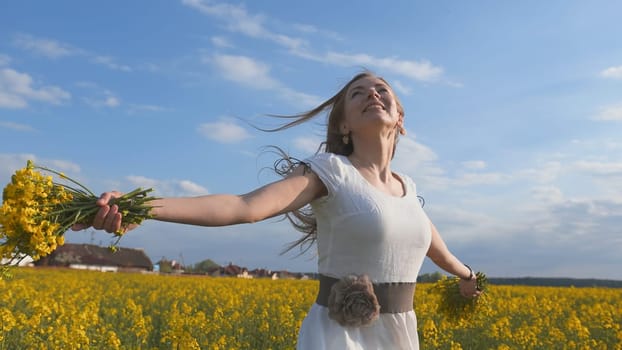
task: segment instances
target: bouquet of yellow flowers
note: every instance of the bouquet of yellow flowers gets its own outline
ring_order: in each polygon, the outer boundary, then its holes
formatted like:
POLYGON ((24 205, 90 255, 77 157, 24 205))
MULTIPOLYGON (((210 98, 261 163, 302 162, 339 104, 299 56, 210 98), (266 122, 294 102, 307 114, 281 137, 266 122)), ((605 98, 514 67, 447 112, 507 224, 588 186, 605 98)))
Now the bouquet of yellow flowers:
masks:
POLYGON ((434 286, 430 291, 438 294, 440 298, 437 311, 451 321, 470 320, 473 316, 482 314, 483 309, 487 307, 487 292, 488 280, 486 275, 482 272, 478 272, 474 275, 477 280, 477 289, 482 292, 478 297, 468 298, 461 295, 459 285, 460 281, 460 277, 451 277, 443 276, 434 286))
MULTIPOLYGON (((83 185, 59 172, 48 168, 35 165, 32 161, 28 161, 26 167, 16 171, 10 182, 3 190, 2 206, 0 208, 0 258, 4 267, 17 263, 29 255, 34 261, 51 253, 59 246, 64 244, 64 233, 76 223, 90 224, 99 208, 96 204, 98 197, 83 185), (55 182, 52 175, 59 177, 63 182, 55 182)), ((147 194, 153 190, 139 188, 113 200, 112 204, 116 204, 123 215, 124 225, 139 224, 145 219, 151 218, 148 202, 154 199, 147 194)), ((113 233, 118 239, 110 246, 115 248, 125 230, 113 233)))

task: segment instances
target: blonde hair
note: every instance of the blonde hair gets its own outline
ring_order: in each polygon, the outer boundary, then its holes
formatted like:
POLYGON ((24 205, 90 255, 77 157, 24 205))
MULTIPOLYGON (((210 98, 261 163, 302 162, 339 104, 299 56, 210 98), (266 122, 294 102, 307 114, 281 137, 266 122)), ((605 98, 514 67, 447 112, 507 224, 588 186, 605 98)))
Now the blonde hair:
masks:
MULTIPOLYGON (((345 97, 348 90, 352 84, 361 79, 367 77, 373 77, 381 80, 390 88, 390 84, 383 78, 376 75, 368 69, 354 76, 348 83, 347 83, 333 96, 316 107, 306 112, 293 115, 272 115, 270 116, 281 118, 294 119, 294 120, 274 129, 268 131, 277 131, 287 129, 304 123, 312 119, 323 112, 328 112, 326 135, 326 139, 319 147, 327 152, 348 156, 353 152, 353 143, 344 144, 342 141, 343 135, 340 131, 340 126, 345 118, 345 97)), ((398 97, 393 93, 397 105, 397 109, 400 114, 404 116, 404 109, 398 97)), ((399 135, 398 131, 395 136, 395 142, 393 148, 393 155, 394 155, 399 135)))
MULTIPOLYGON (((390 88, 388 81, 368 70, 364 71, 356 75, 333 96, 316 107, 306 112, 293 115, 270 115, 274 117, 291 119, 295 119, 281 126, 267 131, 277 131, 287 129, 304 123, 325 112, 329 115, 327 121, 326 140, 319 145, 318 152, 324 151, 340 155, 349 156, 354 150, 353 142, 343 143, 343 135, 340 131, 340 126, 345 119, 345 100, 346 94, 351 85, 362 78, 371 77, 380 79, 390 88)), ((284 215, 296 229, 304 234, 301 238, 291 243, 283 250, 283 254, 300 245, 301 255, 308 250, 316 240, 317 232, 317 225, 315 217, 309 205, 284 215)), ((291 157, 278 147, 274 147, 281 157, 275 162, 274 169, 278 174, 285 177, 300 165, 304 166, 306 171, 310 169, 309 165, 291 157)), ((393 93, 397 106, 397 110, 403 116, 405 111, 397 96, 393 93)), ((396 132, 392 155, 394 156, 400 132, 396 132)))

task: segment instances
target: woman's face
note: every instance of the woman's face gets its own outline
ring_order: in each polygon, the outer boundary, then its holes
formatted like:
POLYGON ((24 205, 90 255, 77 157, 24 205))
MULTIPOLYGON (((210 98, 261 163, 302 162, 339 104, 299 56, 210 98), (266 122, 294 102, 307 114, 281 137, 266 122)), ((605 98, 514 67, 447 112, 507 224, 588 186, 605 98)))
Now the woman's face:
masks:
POLYGON ((351 133, 355 134, 360 130, 371 128, 379 128, 394 129, 398 126, 402 126, 403 116, 398 110, 398 105, 393 92, 386 82, 379 78, 374 76, 366 76, 352 83, 346 92, 344 109, 345 115, 345 119, 340 126, 342 134, 351 133))

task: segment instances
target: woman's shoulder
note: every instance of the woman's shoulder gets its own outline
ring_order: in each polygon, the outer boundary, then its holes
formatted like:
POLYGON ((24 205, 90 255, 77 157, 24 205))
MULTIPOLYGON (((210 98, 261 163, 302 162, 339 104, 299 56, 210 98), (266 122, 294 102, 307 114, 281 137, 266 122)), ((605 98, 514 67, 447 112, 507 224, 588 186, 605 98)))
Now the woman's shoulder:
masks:
POLYGON ((343 161, 344 158, 348 158, 346 156, 337 154, 330 152, 320 152, 322 153, 317 153, 307 159, 313 159, 330 160, 332 161, 339 160, 343 161))
POLYGON ((324 153, 319 153, 312 156, 304 160, 306 162, 323 166, 336 167, 340 167, 347 163, 347 157, 345 156, 329 152, 322 152, 324 153))
POLYGON ((394 172, 403 182, 411 191, 417 192, 417 187, 415 181, 408 175, 402 172, 394 171, 394 172))
POLYGON ((328 152, 324 152, 315 155, 304 160, 305 164, 322 179, 325 183, 330 183, 336 186, 344 180, 348 173, 348 160, 346 156, 336 154, 328 152))

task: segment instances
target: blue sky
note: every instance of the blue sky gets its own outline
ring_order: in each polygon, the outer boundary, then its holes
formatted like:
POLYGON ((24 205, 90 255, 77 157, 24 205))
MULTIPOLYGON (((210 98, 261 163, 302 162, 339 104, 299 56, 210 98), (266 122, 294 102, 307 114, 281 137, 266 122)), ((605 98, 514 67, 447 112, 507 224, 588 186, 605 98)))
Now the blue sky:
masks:
MULTIPOLYGON (((31 159, 81 180, 96 193, 152 186, 160 196, 199 195, 209 193, 246 193, 277 178, 267 170, 276 158, 262 149, 267 145, 279 145, 301 160, 313 153, 322 138, 324 118, 287 131, 270 134, 253 129, 247 122, 262 126, 279 125, 266 114, 290 114, 305 111, 332 95, 365 66, 388 79, 405 106, 407 136, 401 140, 393 167, 413 177, 426 201, 426 209, 453 252, 464 261, 492 276, 554 276, 622 279, 622 49, 619 1, 426 2, 422 1, 376 2, 309 2, 123 1, 91 2, 61 0, 52 2, 24 0, 0 4, 0 183, 8 183, 11 174, 31 159)), ((219 263, 295 271, 316 271, 313 254, 279 256, 280 249, 299 236, 286 223, 271 220, 262 223, 221 228, 204 228, 151 221, 123 238, 122 246, 144 248, 154 261, 166 256, 190 264, 209 258, 219 263)), ((108 236, 98 231, 68 232, 68 242, 109 243, 108 236)), ((422 272, 436 271, 436 266, 427 261, 422 272)))

